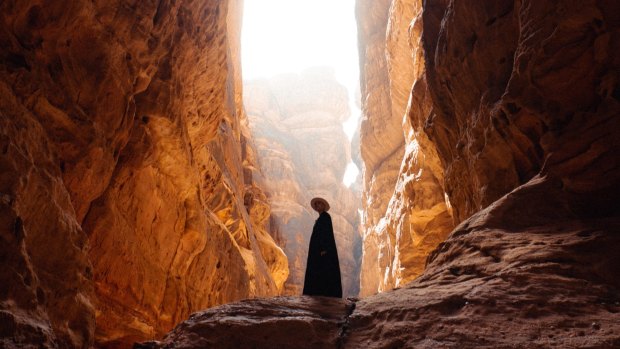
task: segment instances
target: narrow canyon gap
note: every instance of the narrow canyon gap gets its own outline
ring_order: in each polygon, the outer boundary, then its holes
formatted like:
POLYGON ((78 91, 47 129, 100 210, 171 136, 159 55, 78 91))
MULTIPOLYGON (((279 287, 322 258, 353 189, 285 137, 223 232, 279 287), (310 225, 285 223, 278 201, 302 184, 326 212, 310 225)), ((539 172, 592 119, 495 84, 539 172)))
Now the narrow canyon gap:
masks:
POLYGON ((279 297, 289 273, 288 258, 270 235, 270 208, 265 186, 269 178, 258 178, 257 151, 243 104, 239 49, 242 1, 0 1, 0 294, 0 344, 5 347, 130 347, 134 341, 149 341, 137 346, 152 348, 250 347, 347 348, 514 348, 620 348, 620 209, 620 152, 620 3, 614 1, 476 0, 358 0, 356 5, 363 113, 359 137, 363 174, 363 251, 360 286, 362 300, 335 300, 306 297, 279 297))
POLYGON ((361 179, 350 176, 346 169, 353 166, 352 159, 359 158, 359 147, 350 142, 359 116, 359 83, 357 63, 356 26, 353 0, 314 0, 310 1, 262 0, 245 2, 242 35, 242 55, 244 103, 251 135, 249 142, 255 152, 257 166, 253 167, 253 177, 265 193, 271 208, 269 227, 271 234, 287 255, 289 263, 289 276, 284 286, 283 295, 302 295, 310 237, 317 214, 309 205, 312 197, 324 197, 331 205, 330 214, 332 218, 342 274, 344 296, 358 296, 361 254, 360 215, 361 179))

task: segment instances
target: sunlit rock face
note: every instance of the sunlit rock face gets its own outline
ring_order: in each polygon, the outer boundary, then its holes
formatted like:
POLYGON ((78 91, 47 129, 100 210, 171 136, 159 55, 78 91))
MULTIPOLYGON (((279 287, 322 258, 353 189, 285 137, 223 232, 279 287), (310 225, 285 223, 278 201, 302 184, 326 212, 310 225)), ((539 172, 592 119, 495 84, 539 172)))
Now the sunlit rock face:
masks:
POLYGON ((244 84, 245 103, 259 167, 254 176, 264 189, 272 208, 270 221, 272 234, 283 248, 289 260, 290 274, 285 286, 285 295, 298 295, 302 293, 309 240, 313 225, 318 215, 310 206, 310 200, 316 196, 324 197, 329 203, 339 257, 344 295, 357 295, 359 288, 359 251, 361 242, 358 231, 359 194, 345 186, 342 181, 346 166, 351 161, 350 143, 341 125, 350 115, 347 89, 337 82, 331 68, 312 68, 298 75, 292 74, 278 76, 268 79, 249 81, 244 84))
POLYGON ((423 131, 423 122, 432 108, 430 99, 426 93, 423 52, 420 43, 422 3, 414 0, 400 1, 359 1, 357 5, 358 29, 360 33, 363 103, 364 116, 361 127, 361 150, 364 166, 365 209, 363 255, 361 281, 361 295, 367 295, 397 287, 410 281, 422 273, 427 255, 443 240, 454 226, 449 205, 444 194, 443 181, 443 170, 435 147, 423 131))
POLYGON ((242 298, 278 294, 288 273, 286 257, 267 232, 269 209, 265 196, 253 181, 241 95, 238 48, 241 3, 237 1, 189 2, 72 1, 41 4, 35 1, 1 2, 0 7, 0 160, 1 250, 0 293, 0 322, 2 347, 33 345, 76 347, 126 345, 134 340, 157 337, 196 310, 242 298))
MULTIPOLYGON (((424 53, 427 86, 420 95, 413 86, 412 100, 431 99, 426 119, 407 114, 413 126, 422 121, 423 129, 435 146, 444 171, 446 187, 457 220, 461 221, 446 240, 429 255, 427 267, 418 278, 399 289, 364 298, 356 303, 353 312, 341 314, 339 324, 317 333, 317 337, 332 338, 330 345, 341 348, 620 348, 620 220, 620 166, 618 155, 620 148, 620 92, 618 76, 620 69, 620 3, 612 1, 424 1, 422 42, 424 53), (331 336, 336 326, 342 329, 338 337, 331 336)), ((298 328, 303 322, 293 314, 303 314, 309 331, 315 329, 302 298, 296 302, 270 301, 278 310, 278 318, 291 317, 287 322, 279 322, 279 328, 298 328)), ((254 340, 255 326, 242 327, 248 323, 267 328, 270 323, 249 318, 235 323, 239 337, 254 340)), ((177 347, 192 348, 204 336, 206 341, 216 336, 219 329, 215 324, 210 332, 191 337, 174 332, 165 340, 192 338, 177 347)), ((247 311, 220 309, 224 312, 197 315, 206 326, 218 318, 244 317, 247 311)), ((268 331, 265 338, 253 347, 268 348, 272 340, 268 331)), ((194 335, 201 328, 190 321, 182 326, 194 335)), ((344 305, 330 304, 333 315, 344 305)))

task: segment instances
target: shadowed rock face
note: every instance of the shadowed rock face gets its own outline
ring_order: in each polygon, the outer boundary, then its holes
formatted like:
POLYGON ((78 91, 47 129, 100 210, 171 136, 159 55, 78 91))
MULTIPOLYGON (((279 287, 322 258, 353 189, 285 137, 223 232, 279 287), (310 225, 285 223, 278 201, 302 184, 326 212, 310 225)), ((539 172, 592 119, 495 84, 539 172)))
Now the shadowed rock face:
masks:
POLYGON ((343 295, 348 296, 359 294, 359 261, 354 252, 359 248, 360 240, 358 230, 359 223, 358 212, 359 193, 346 187, 342 182, 346 166, 351 161, 350 144, 342 128, 342 123, 350 114, 347 89, 338 83, 331 68, 312 68, 300 74, 281 75, 269 79, 244 82, 245 105, 252 134, 252 139, 259 168, 253 175, 265 192, 272 207, 270 225, 272 234, 283 248, 289 260, 290 274, 285 284, 284 295, 301 295, 303 287, 309 242, 314 222, 319 215, 310 207, 310 200, 316 196, 324 197, 329 202, 342 275, 343 295))
MULTIPOLYGON (((458 222, 465 219, 540 172, 561 179, 564 191, 595 197, 595 193, 606 193, 607 200, 615 200, 617 193, 617 158, 613 154, 618 118, 614 117, 618 107, 617 6, 615 2, 584 1, 578 4, 551 1, 514 3, 510 1, 500 1, 490 5, 479 3, 454 3, 454 7, 448 10, 448 2, 430 2, 424 13, 424 47, 427 60, 427 79, 435 112, 427 119, 426 130, 436 146, 444 165, 446 188, 458 222)), ((601 202, 588 210, 602 210, 597 214, 610 215, 615 209, 601 202)), ((581 217, 588 212, 574 212, 581 217)))
POLYGON ((270 208, 246 169, 253 161, 248 155, 241 95, 238 48, 240 3, 236 1, 191 2, 93 1, 50 2, 28 1, 5 1, 0 4, 0 142, 0 261, 0 340, 3 346, 40 346, 79 347, 117 345, 161 335, 193 311, 242 298, 278 294, 288 273, 286 258, 265 230, 270 208))
MULTIPOLYGON (((357 301, 353 312, 341 320, 345 332, 324 347, 414 348, 611 348, 620 347, 620 248, 618 200, 620 196, 620 168, 617 155, 620 147, 620 96, 618 83, 620 36, 620 4, 610 1, 430 1, 425 1, 421 17, 425 69, 424 78, 412 86, 408 116, 415 132, 424 132, 435 147, 444 175, 444 183, 458 226, 429 256, 424 272, 412 282, 400 288, 357 301), (425 119, 411 111, 422 108, 412 102, 430 100, 425 119)), ((286 314, 294 314, 304 307, 301 300, 289 303, 286 314)), ((269 347, 269 337, 255 347, 269 347)), ((173 343, 177 333, 166 338, 164 343, 173 343)))

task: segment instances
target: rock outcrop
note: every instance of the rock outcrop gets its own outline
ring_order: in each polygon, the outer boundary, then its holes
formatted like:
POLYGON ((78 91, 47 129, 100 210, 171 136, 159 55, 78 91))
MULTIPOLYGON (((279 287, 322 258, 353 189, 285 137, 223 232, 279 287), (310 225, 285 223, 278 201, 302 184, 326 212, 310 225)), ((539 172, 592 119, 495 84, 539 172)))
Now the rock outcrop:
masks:
POLYGON ((0 199, 1 211, 0 332, 2 346, 90 347, 95 340, 98 346, 113 346, 162 335, 193 311, 247 297, 278 294, 287 275, 287 258, 266 231, 270 207, 252 178, 243 109, 239 65, 240 0, 205 2, 74 1, 70 2, 9 1, 0 3, 0 199))
MULTIPOLYGON (((427 348, 620 348, 620 241, 620 212, 617 203, 620 198, 620 142, 620 87, 618 77, 620 69, 620 4, 612 1, 499 1, 493 2, 437 0, 424 2, 421 18, 425 74, 413 85, 408 116, 415 132, 424 132, 436 149, 444 175, 444 185, 458 226, 429 256, 423 273, 405 287, 358 300, 352 313, 316 336, 329 338, 337 325, 344 331, 329 344, 343 348, 387 348, 404 347, 427 348), (420 109, 429 98, 425 119, 412 111, 420 109)), ((280 324, 282 337, 306 318, 302 316, 280 324)), ((303 314, 303 300, 289 302, 284 314, 303 314)), ((176 332, 165 339, 164 344, 183 338, 176 332)), ((268 338, 254 347, 269 347, 268 338)), ((342 304, 332 304, 333 313, 342 308, 342 304)), ((241 338, 246 330, 236 332, 241 338)))
POLYGON ((357 12, 361 52, 361 80, 364 116, 361 127, 361 149, 364 162, 364 188, 365 206, 361 284, 361 295, 368 295, 398 287, 412 280, 422 273, 427 256, 448 234, 454 226, 450 205, 443 187, 443 169, 434 145, 423 131, 423 123, 432 108, 431 101, 426 92, 423 51, 420 44, 422 24, 421 18, 422 2, 414 0, 392 1, 358 1, 357 12))
POLYGON ((244 86, 245 103, 258 165, 254 177, 264 190, 272 207, 270 225, 272 235, 283 248, 289 260, 290 274, 285 284, 285 295, 298 295, 302 293, 309 240, 317 214, 309 207, 311 198, 317 196, 323 197, 329 201, 341 268, 344 295, 357 295, 359 288, 359 260, 355 253, 361 241, 358 231, 359 221, 358 215, 359 203, 358 194, 344 185, 342 181, 346 166, 351 160, 350 143, 343 130, 342 123, 350 114, 347 89, 337 82, 331 68, 311 68, 300 74, 290 74, 246 82, 244 86))
POLYGON ((335 348, 345 329, 345 320, 356 304, 352 302, 334 298, 302 296, 304 297, 279 297, 267 299, 254 299, 215 308, 194 314, 186 321, 177 327, 161 342, 156 341, 139 344, 136 348, 150 349, 167 347, 180 348, 328 348, 335 348))

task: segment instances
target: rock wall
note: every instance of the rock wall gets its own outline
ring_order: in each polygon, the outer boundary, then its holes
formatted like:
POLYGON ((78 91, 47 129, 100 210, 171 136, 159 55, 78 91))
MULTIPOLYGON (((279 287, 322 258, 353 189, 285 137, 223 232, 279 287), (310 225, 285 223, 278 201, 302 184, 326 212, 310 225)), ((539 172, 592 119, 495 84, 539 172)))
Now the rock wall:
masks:
MULTIPOLYGON (((429 118, 428 132, 436 145, 446 169, 446 187, 455 211, 455 216, 461 220, 491 203, 518 185, 526 182, 538 173, 558 172, 554 168, 561 168, 560 173, 565 191, 592 192, 614 188, 616 158, 605 158, 610 153, 598 149, 610 147, 609 128, 616 119, 608 115, 617 105, 617 43, 615 39, 617 23, 615 3, 587 1, 577 4, 562 2, 523 2, 501 1, 491 6, 455 4, 455 14, 446 14, 446 4, 439 2, 429 7, 424 16, 425 52, 441 51, 428 64, 428 79, 436 113, 429 118), (443 28, 438 21, 442 18, 450 20, 443 28), (567 139, 569 135, 581 134, 575 139, 567 139), (458 123, 459 128, 445 128, 458 123), (587 184, 587 189, 577 188, 587 184), (459 76, 454 77, 457 68, 459 76)), ((604 196, 612 198, 613 190, 604 196)))
MULTIPOLYGON (((421 42, 426 72, 412 87, 408 119, 434 145, 443 170, 445 187, 456 222, 462 222, 429 257, 424 273, 404 289, 361 300, 349 320, 351 330, 348 345, 354 347, 365 345, 381 329, 382 336, 371 347, 430 347, 441 346, 478 347, 482 343, 491 347, 529 346, 552 347, 612 347, 620 345, 617 333, 619 286, 614 275, 618 273, 620 261, 615 251, 620 244, 616 233, 620 213, 613 203, 620 196, 620 168, 618 164, 620 95, 618 85, 619 5, 611 2, 505 1, 490 3, 471 1, 426 1, 421 15, 411 25, 412 35, 422 27, 421 42)), ((420 52, 413 51, 414 63, 420 52)))
POLYGON ((364 116, 361 126, 361 149, 364 166, 365 219, 361 284, 361 295, 367 295, 397 287, 410 281, 422 273, 427 256, 447 235, 454 226, 450 204, 444 193, 443 170, 435 146, 423 131, 423 123, 432 108, 431 101, 426 92, 423 51, 420 44, 422 24, 421 18, 422 2, 415 0, 396 0, 392 1, 357 1, 357 12, 362 73, 361 80, 364 116))
POLYGON ((286 257, 267 232, 269 205, 253 180, 242 104, 239 59, 240 1, 233 1, 191 2, 74 1, 70 2, 10 1, 0 3, 0 117, 0 159, 1 227, 0 317, 2 346, 24 346, 30 344, 65 347, 122 346, 134 340, 157 337, 196 310, 242 298, 280 293, 288 273, 286 257))
POLYGON ((359 257, 356 253, 361 243, 358 231, 359 194, 341 183, 347 164, 351 161, 350 144, 342 128, 342 123, 350 114, 347 89, 338 83, 331 68, 312 68, 298 75, 294 74, 277 76, 269 79, 249 81, 244 84, 245 104, 252 133, 252 138, 259 166, 254 176, 264 189, 272 208, 270 223, 272 234, 283 248, 289 260, 290 274, 285 284, 285 295, 298 295, 302 293, 309 241, 314 222, 318 216, 309 205, 311 197, 320 196, 329 201, 341 269, 344 296, 357 295, 359 290, 359 257))

